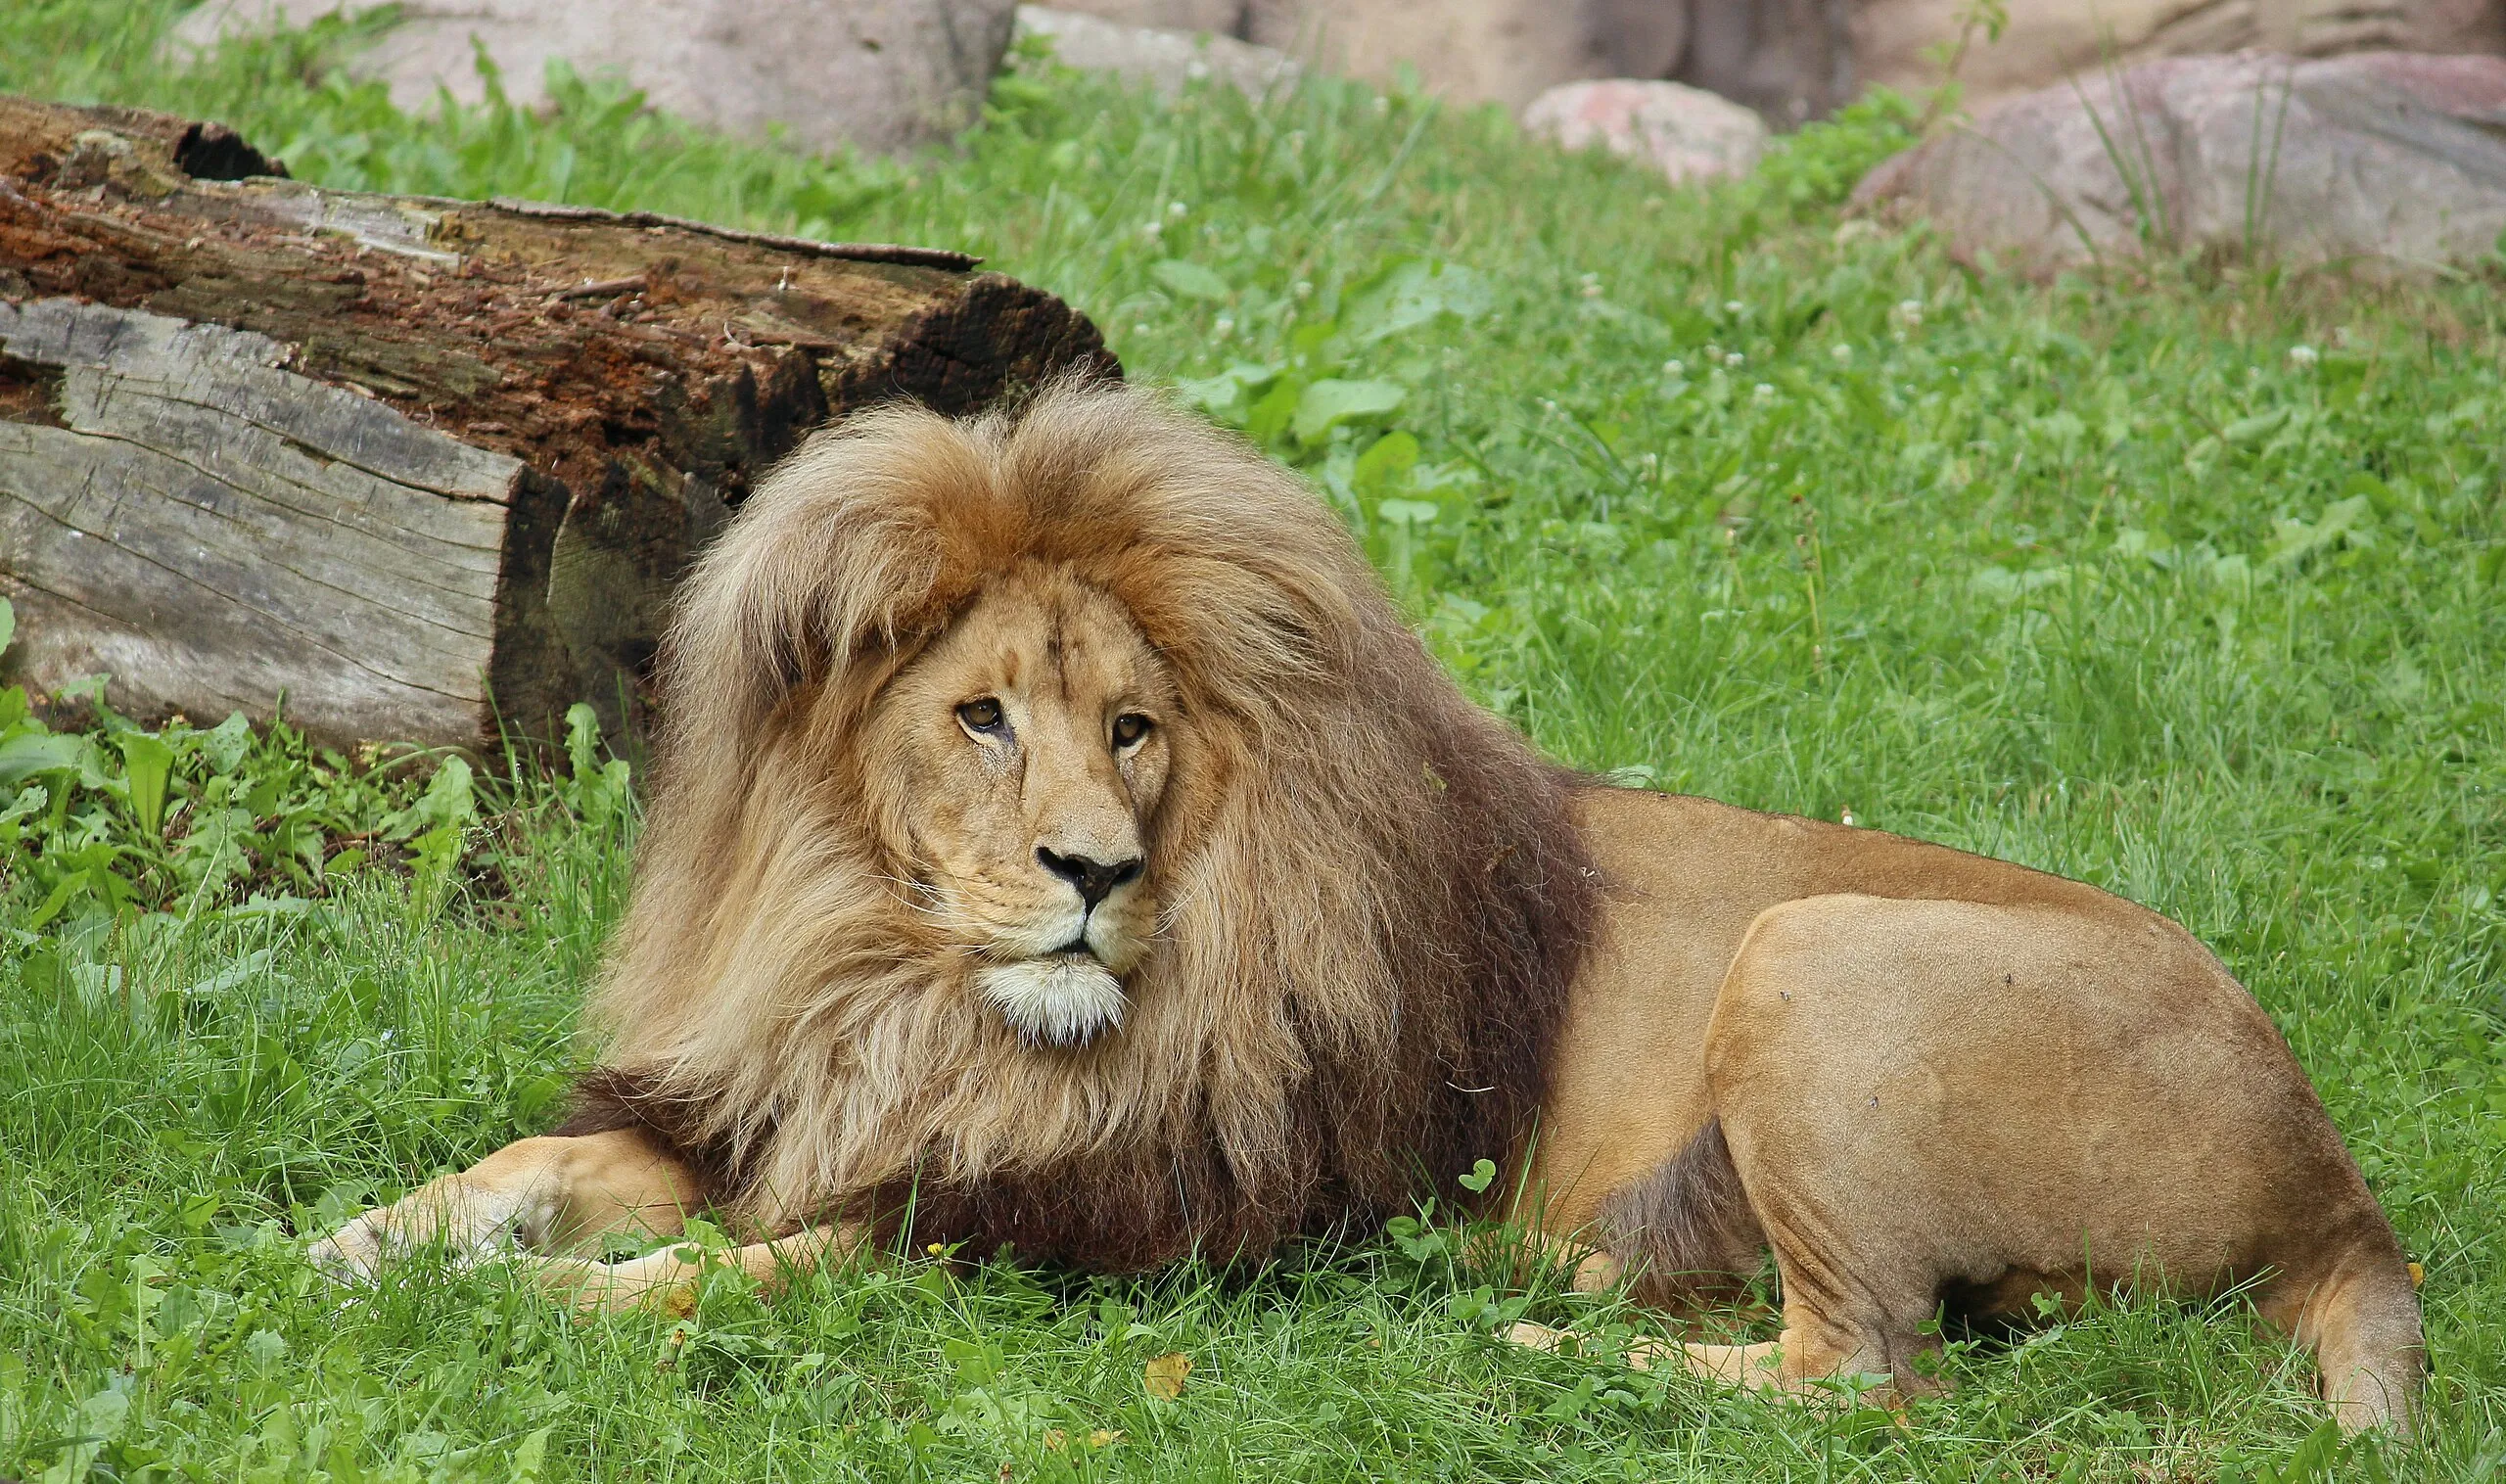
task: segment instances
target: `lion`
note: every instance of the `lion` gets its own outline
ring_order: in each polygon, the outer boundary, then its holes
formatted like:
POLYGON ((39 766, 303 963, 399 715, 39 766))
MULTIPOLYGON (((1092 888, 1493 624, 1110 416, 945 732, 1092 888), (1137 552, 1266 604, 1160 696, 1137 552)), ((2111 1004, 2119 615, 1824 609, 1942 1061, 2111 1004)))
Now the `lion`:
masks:
POLYGON ((868 1247, 955 1250, 1124 1273, 1187 1256, 1256 1260, 1300 1233, 1369 1230, 1490 1159, 1503 1168, 1479 1214, 1514 1221, 1598 1285, 1691 1315, 1775 1262, 1783 1315, 1776 1341, 1654 1349, 1707 1374, 1799 1391, 1833 1373, 1884 1372, 1899 1401, 1933 1388, 1940 1317, 2028 1319, 2036 1297, 2130 1287, 2194 1297, 2235 1287, 2316 1355, 2325 1398, 2344 1427, 2408 1423, 2425 1363, 2414 1282, 2394 1234, 2286 1043, 2235 978, 2183 927, 2085 883, 1885 833, 1603 784, 1554 765, 1461 693, 1407 625, 1336 515, 1257 450, 1133 389, 1064 383, 971 421, 893 405, 815 436, 774 471, 687 578, 662 664, 667 719, 633 894, 586 1008, 598 1058, 564 1124, 347 1223, 312 1253, 331 1272, 361 1278, 422 1243, 530 1264, 549 1288, 588 1308, 685 1304, 705 1259, 685 1246, 608 1263, 596 1251, 613 1232, 667 1238, 703 1208, 749 1240, 724 1260, 767 1283, 868 1247))

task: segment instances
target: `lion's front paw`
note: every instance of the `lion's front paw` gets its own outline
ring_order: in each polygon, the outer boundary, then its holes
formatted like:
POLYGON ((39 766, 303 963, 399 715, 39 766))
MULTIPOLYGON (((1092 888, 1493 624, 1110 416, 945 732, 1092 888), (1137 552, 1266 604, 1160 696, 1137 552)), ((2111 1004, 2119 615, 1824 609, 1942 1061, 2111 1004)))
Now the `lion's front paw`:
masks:
POLYGON ((389 1208, 377 1208, 361 1214, 310 1247, 306 1255, 312 1264, 335 1281, 348 1284, 372 1282, 378 1277, 385 1257, 381 1222, 389 1208))
POLYGON ((455 1177, 438 1181, 394 1204, 366 1211, 309 1248, 308 1260, 339 1282, 372 1283, 385 1265, 418 1249, 441 1244, 456 1267, 468 1268, 511 1253, 516 1248, 517 1229, 530 1223, 529 1202, 510 1193, 483 1189, 455 1177))

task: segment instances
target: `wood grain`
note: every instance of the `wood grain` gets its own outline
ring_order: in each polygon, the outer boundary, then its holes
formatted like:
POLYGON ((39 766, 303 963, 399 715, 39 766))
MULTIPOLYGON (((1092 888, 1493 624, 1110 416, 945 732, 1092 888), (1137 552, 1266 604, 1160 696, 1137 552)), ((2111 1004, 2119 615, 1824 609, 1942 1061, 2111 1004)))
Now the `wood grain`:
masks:
POLYGON ((326 737, 478 745, 503 729, 546 737, 573 701, 590 700, 613 730, 638 731, 651 721, 646 685, 674 580, 763 470, 814 426, 889 396, 963 411, 1070 366, 1119 375, 1095 329, 1064 303, 944 249, 805 241, 649 214, 534 204, 359 195, 298 183, 230 130, 132 110, 75 110, 0 97, 0 586, 21 609, 11 672, 43 688, 101 672, 114 704, 135 714, 278 713, 326 737))

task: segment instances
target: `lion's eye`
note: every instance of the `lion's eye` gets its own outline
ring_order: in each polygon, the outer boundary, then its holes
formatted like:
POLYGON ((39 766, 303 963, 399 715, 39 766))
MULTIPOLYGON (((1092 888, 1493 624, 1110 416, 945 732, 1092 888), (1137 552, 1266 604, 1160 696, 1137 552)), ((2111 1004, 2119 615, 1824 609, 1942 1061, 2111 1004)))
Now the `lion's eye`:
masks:
POLYGON ((1115 719, 1112 729, 1113 740, 1117 748, 1130 748, 1141 741, 1153 727, 1153 721, 1147 717, 1137 713, 1122 715, 1115 719))
POLYGON ((956 708, 956 717, 968 729, 979 732, 994 731, 1001 725, 1002 710, 997 699, 986 697, 965 703, 956 708))

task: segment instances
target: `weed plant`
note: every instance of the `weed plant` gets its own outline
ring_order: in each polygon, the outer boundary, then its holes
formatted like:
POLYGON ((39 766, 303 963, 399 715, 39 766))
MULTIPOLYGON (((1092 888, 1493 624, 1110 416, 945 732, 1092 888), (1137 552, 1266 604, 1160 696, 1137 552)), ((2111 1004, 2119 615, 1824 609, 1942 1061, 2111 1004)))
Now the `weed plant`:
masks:
POLYGON ((1649 1320, 1615 1303, 1497 1282, 1433 1215, 1370 1241, 1307 1247, 1257 1273, 1178 1270, 1123 1280, 909 1258, 809 1280, 773 1305, 718 1281, 692 1316, 578 1322, 496 1269, 407 1268, 370 1295, 343 1294, 301 1261, 303 1235, 549 1122, 576 1057, 571 1017, 622 895, 632 809, 580 727, 574 778, 325 758, 287 733, 99 725, 0 739, 9 849, 0 1011, 0 1470, 32 1479, 1499 1478, 2490 1479, 2506 1455, 2506 1062, 2499 1050, 2506 766, 2499 275, 2398 281, 2158 259, 2041 286, 1964 271, 1925 233, 1842 214, 1837 198, 1915 119, 1885 98, 1798 137, 1755 179, 1702 192, 1525 142, 1502 116, 1321 81, 1258 105, 1214 89, 1166 105, 1024 59, 959 146, 904 163, 806 159, 655 119, 615 87, 566 80, 539 116, 498 105, 411 116, 325 68, 341 25, 173 69, 153 60, 173 0, 23 0, 0 15, 0 87, 222 116, 311 179, 359 188, 567 198, 791 230, 964 247, 1086 308, 1131 369, 1258 439, 1337 505, 1461 682, 1564 760, 1619 778, 1941 840, 2091 880, 2181 918, 2216 948, 2286 1032, 2425 1274, 2434 1374, 2425 1445, 2343 1447, 2324 1427, 2302 1361, 2241 1307, 2097 1306, 2011 1343, 1953 1343, 1954 1393, 1896 1424, 1844 1385, 1831 1408, 1773 1406, 1611 1359, 1649 1320), (1584 1328, 1592 1354, 1543 1357, 1494 1338, 1523 1313, 1584 1328))

